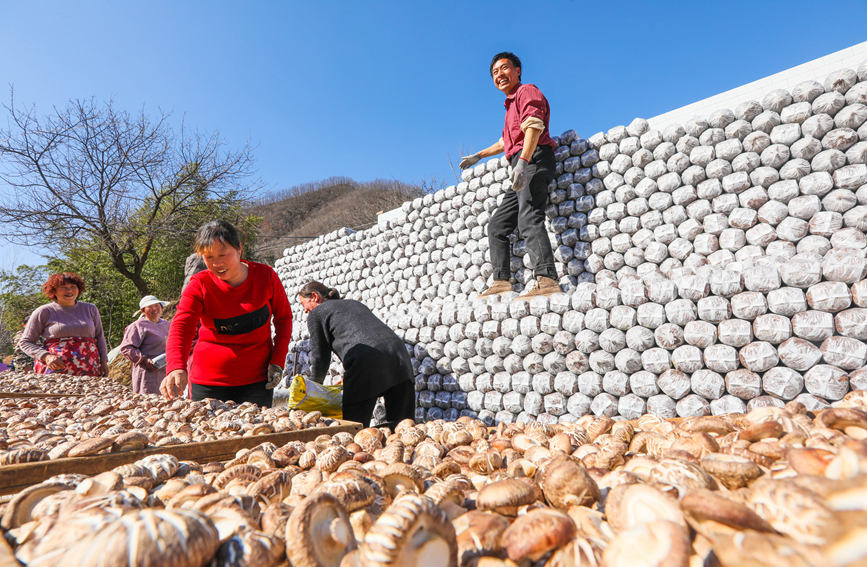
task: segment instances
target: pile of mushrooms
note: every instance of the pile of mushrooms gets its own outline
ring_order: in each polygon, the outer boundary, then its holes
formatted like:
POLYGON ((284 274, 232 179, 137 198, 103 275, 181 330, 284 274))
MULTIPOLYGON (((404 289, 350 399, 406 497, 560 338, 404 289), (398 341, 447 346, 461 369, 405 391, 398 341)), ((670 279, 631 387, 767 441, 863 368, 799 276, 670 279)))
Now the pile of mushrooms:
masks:
POLYGON ((110 378, 91 376, 78 376, 58 373, 50 374, 38 374, 30 372, 12 371, 0 372, 0 392, 19 393, 77 394, 119 395, 130 391, 130 387, 110 378))
MULTIPOLYGON (((70 457, 77 457, 199 442, 292 431, 335 424, 334 420, 323 418, 319 412, 306 413, 284 408, 263 408, 251 403, 238 404, 214 400, 194 401, 185 399, 169 400, 157 395, 143 395, 124 390, 114 393, 109 389, 100 393, 93 391, 81 397, 36 398, 8 398, 0 400, 0 466, 70 457)), ((81 383, 112 382, 104 379, 93 378, 81 383)))
POLYGON ((476 419, 418 424, 406 419, 393 431, 371 428, 278 446, 268 443, 240 451, 230 462, 199 464, 157 454, 94 476, 60 475, 23 490, 2 505, 0 564, 53 565, 291 566, 296 567, 442 566, 492 567, 760 565, 863 565, 867 558, 867 391, 852 392, 834 407, 813 414, 797 403, 757 409, 747 414, 665 420, 649 414, 631 422, 586 416, 573 424, 512 424, 489 428, 476 419))

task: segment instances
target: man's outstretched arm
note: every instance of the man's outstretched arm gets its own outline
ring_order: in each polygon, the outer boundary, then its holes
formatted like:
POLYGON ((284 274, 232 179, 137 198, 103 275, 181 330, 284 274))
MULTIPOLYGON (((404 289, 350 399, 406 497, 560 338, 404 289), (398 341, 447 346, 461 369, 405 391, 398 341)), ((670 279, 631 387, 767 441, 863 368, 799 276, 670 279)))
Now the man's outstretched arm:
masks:
POLYGON ((504 151, 504 145, 502 136, 496 143, 476 153, 463 157, 459 165, 460 169, 465 169, 474 165, 483 158, 494 156, 504 151))

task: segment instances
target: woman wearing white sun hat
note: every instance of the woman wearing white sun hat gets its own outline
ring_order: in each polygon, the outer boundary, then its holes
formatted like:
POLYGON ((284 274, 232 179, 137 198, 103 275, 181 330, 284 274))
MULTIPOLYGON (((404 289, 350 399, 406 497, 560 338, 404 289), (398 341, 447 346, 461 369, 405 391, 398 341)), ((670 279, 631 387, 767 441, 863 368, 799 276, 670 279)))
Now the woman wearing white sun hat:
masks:
POLYGON ((120 348, 121 353, 133 363, 132 380, 132 387, 134 392, 146 394, 158 394, 160 384, 165 376, 165 356, 166 342, 170 326, 168 321, 160 317, 163 309, 167 303, 152 295, 147 295, 140 300, 139 309, 135 314, 140 317, 126 328, 120 348))

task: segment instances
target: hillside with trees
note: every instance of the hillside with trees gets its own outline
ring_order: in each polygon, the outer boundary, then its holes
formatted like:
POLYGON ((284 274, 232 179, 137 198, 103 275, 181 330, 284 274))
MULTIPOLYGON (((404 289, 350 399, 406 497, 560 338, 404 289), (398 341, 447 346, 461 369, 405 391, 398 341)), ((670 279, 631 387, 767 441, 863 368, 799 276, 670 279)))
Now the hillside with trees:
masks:
POLYGON ((377 214, 398 207, 404 202, 424 194, 426 188, 391 180, 377 180, 361 184, 347 177, 333 177, 322 181, 303 185, 269 195, 244 210, 251 216, 262 219, 259 227, 254 255, 262 261, 270 263, 281 256, 284 249, 343 227, 358 229, 367 228, 376 222, 377 214))

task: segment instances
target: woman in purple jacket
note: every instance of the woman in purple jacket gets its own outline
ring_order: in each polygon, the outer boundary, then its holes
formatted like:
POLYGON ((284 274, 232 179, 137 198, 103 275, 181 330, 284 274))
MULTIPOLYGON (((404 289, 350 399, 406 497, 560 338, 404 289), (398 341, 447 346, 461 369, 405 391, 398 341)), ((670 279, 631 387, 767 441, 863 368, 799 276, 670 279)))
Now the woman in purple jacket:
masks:
POLYGON ((134 364, 132 371, 132 388, 134 392, 146 394, 159 394, 159 387, 165 375, 165 358, 166 342, 170 325, 168 321, 160 317, 164 306, 168 304, 152 295, 147 295, 140 300, 139 318, 125 329, 124 336, 120 346, 121 353, 134 364))
POLYGON ((34 310, 25 328, 19 343, 20 348, 35 361, 35 373, 62 373, 76 375, 107 376, 107 347, 99 312, 95 305, 79 301, 78 297, 85 289, 84 281, 78 274, 66 272, 51 275, 43 286, 43 292, 52 301, 34 310), (44 338, 44 345, 38 345, 39 337, 44 338))

